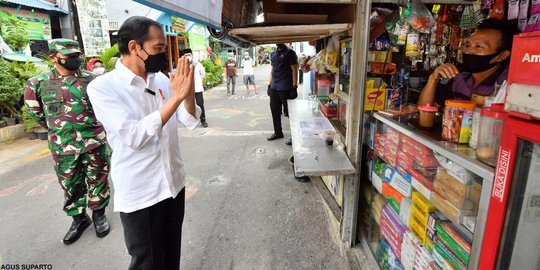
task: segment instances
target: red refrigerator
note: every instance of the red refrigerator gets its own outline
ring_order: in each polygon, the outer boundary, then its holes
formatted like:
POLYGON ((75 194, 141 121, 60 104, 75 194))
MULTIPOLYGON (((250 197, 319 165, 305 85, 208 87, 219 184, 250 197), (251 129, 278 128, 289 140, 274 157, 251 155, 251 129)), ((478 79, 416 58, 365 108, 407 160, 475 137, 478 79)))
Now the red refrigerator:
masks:
POLYGON ((504 109, 511 115, 504 120, 502 131, 501 141, 493 185, 482 247, 478 269, 486 270, 495 269, 503 269, 536 270, 540 269, 540 120, 540 49, 540 32, 517 35, 514 39, 514 48, 512 52, 508 81, 509 86, 504 109))

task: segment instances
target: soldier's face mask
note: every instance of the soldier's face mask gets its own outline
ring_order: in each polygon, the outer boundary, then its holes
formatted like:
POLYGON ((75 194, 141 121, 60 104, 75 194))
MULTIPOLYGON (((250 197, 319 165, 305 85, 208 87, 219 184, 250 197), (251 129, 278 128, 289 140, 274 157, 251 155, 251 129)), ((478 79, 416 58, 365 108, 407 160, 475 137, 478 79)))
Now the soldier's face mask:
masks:
POLYGON ((146 72, 149 73, 156 73, 164 69, 167 65, 168 60, 167 56, 165 52, 158 53, 153 55, 148 54, 148 52, 144 49, 142 45, 140 45, 142 50, 147 54, 147 58, 143 59, 139 56, 140 59, 143 60, 145 67, 146 72))
POLYGON ((66 70, 71 71, 75 71, 80 68, 81 64, 82 64, 82 60, 79 54, 76 54, 72 55, 67 56, 69 57, 64 58, 56 56, 57 62, 58 64, 66 69, 66 70))

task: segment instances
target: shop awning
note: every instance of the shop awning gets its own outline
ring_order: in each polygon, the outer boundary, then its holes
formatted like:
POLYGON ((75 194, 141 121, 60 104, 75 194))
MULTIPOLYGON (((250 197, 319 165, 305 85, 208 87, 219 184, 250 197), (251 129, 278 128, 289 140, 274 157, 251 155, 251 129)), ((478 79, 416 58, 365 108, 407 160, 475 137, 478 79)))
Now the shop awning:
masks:
POLYGON ((24 6, 34 8, 50 11, 59 12, 59 13, 68 14, 67 10, 62 9, 51 4, 43 1, 37 0, 1 0, 0 2, 5 2, 3 1, 10 3, 24 6))
POLYGON ((166 13, 169 15, 176 16, 187 19, 187 20, 203 24, 217 29, 221 29, 221 24, 223 0, 204 1, 182 0, 134 0, 134 1, 166 13))
POLYGON ((326 37, 338 33, 346 31, 352 28, 352 24, 344 23, 338 24, 326 24, 304 25, 269 26, 253 27, 239 28, 233 29, 228 32, 229 35, 257 44, 263 44, 282 43, 306 41, 314 40, 326 37))

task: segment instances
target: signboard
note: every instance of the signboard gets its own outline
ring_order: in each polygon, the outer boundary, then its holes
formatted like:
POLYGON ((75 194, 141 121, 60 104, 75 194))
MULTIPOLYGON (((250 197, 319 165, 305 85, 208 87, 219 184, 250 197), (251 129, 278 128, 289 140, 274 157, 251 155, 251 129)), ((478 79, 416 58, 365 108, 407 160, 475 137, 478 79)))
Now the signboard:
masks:
POLYGON ((174 16, 178 16, 189 20, 219 29, 221 26, 221 21, 223 0, 204 0, 200 1, 188 0, 135 0, 135 1, 174 16))
POLYGON ((208 46, 206 35, 206 29, 203 25, 192 22, 188 22, 187 24, 188 36, 189 46, 192 50, 197 51, 206 51, 208 46))
POLYGON ((185 35, 186 27, 186 19, 175 16, 171 16, 171 25, 172 29, 180 33, 180 35, 185 35))
POLYGON ((106 50, 110 48, 109 25, 106 14, 106 0, 76 0, 82 41, 84 48, 84 52, 86 56, 98 56, 106 50))
POLYGON ((0 18, 5 19, 14 18, 20 21, 24 24, 29 36, 31 40, 43 40, 52 38, 51 29, 51 21, 49 15, 44 13, 34 12, 28 10, 9 8, 11 7, 0 7, 0 18))

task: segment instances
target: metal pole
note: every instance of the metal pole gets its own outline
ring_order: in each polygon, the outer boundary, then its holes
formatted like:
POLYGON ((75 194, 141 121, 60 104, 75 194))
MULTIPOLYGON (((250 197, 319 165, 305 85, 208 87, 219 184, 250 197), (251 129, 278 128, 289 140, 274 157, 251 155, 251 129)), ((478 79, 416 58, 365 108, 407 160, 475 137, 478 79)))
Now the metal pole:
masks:
POLYGON ((356 169, 356 174, 345 176, 344 187, 344 205, 341 239, 350 246, 354 245, 356 241, 360 179, 360 171, 362 163, 362 140, 363 134, 364 100, 366 80, 367 60, 367 53, 369 42, 369 31, 371 4, 371 0, 358 0, 356 4, 356 16, 353 31, 351 65, 350 100, 348 104, 348 110, 349 120, 347 126, 347 153, 356 169))

